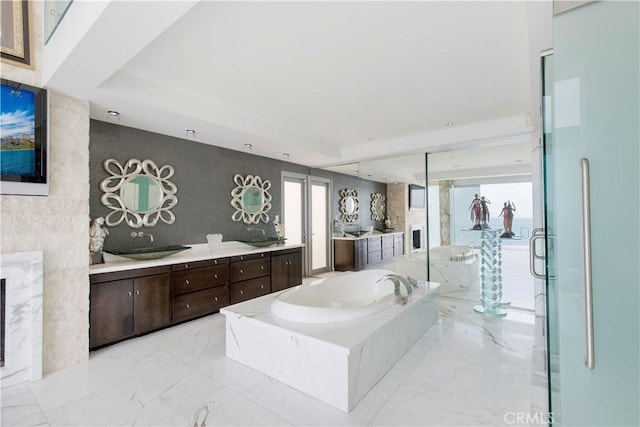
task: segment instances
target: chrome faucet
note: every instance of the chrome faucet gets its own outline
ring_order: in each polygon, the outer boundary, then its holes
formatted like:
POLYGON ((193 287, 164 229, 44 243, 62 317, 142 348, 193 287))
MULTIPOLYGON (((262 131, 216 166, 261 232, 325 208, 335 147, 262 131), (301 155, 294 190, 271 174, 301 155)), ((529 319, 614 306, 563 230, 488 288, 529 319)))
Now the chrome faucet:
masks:
POLYGON ((265 234, 265 230, 261 228, 255 227, 247 227, 246 231, 258 231, 262 232, 263 237, 265 234))
POLYGON ((155 241, 154 240, 153 235, 149 233, 145 233, 141 231, 136 233, 134 230, 130 235, 132 238, 139 237, 149 236, 151 242, 155 241))
POLYGON ((393 273, 390 273, 376 280, 375 285, 385 280, 391 280, 394 284, 394 292, 397 297, 397 302, 401 305, 405 305, 407 302, 409 297, 412 293, 414 289, 418 289, 417 281, 410 277, 405 277, 401 275, 393 273), (400 290, 400 285, 404 285, 407 291, 407 295, 402 297, 400 290))

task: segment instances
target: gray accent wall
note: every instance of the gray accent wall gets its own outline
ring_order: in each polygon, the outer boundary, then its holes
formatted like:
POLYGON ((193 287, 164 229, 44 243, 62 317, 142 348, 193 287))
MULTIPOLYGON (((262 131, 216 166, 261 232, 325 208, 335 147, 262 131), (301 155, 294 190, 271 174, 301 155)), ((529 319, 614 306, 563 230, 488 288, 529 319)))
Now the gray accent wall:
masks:
POLYGON ((263 157, 240 151, 231 150, 190 140, 172 137, 100 121, 90 120, 90 215, 92 219, 101 216, 105 216, 111 211, 100 203, 100 182, 109 176, 101 166, 105 159, 112 158, 123 164, 133 157, 140 160, 150 159, 160 167, 169 164, 175 169, 175 175, 169 179, 177 186, 178 204, 172 209, 176 218, 174 224, 169 225, 159 222, 155 227, 136 229, 154 235, 153 245, 147 238, 129 237, 133 229, 125 224, 108 228, 110 233, 105 240, 105 250, 118 250, 148 246, 162 246, 172 244, 187 244, 206 243, 206 235, 212 233, 222 233, 225 240, 246 240, 256 236, 255 232, 247 231, 248 225, 243 222, 234 222, 231 218, 235 210, 231 205, 231 192, 235 185, 232 176, 252 174, 271 181, 272 208, 269 212, 270 224, 261 223, 255 227, 265 228, 267 235, 276 235, 271 223, 275 215, 281 215, 281 171, 309 174, 331 179, 333 183, 332 219, 339 215, 339 190, 346 188, 356 189, 359 193, 359 223, 363 229, 371 225, 379 227, 384 224, 372 222, 370 209, 371 193, 378 192, 386 195, 386 185, 320 169, 310 170, 305 166, 263 157))

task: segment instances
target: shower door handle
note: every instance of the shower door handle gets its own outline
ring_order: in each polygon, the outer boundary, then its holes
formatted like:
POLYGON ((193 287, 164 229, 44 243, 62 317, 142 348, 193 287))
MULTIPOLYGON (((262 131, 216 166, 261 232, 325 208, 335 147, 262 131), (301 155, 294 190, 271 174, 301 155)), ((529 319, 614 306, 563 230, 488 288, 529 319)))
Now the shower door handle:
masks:
POLYGON ((585 312, 586 336, 586 356, 585 365, 590 370, 594 369, 594 338, 593 315, 592 276, 591 244, 590 193, 589 161, 587 158, 580 159, 582 192, 582 226, 583 248, 584 276, 585 312))
POLYGON ((530 271, 531 275, 535 278, 545 280, 547 275, 537 273, 535 269, 535 263, 536 259, 544 260, 546 256, 542 255, 538 255, 536 252, 536 240, 545 240, 545 232, 543 228, 535 228, 532 232, 529 242, 529 249, 530 257, 529 261, 530 271))

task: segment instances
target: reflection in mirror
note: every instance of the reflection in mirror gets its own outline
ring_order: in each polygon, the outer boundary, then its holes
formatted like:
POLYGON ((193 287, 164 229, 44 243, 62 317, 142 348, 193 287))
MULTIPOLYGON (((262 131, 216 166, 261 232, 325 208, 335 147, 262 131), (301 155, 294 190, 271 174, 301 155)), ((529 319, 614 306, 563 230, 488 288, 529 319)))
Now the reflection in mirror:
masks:
POLYGON ((340 191, 341 200, 340 198, 340 206, 341 220, 349 222, 356 221, 358 218, 358 194, 356 190, 350 189, 344 189, 340 191))
POLYGON ((232 198, 231 204, 236 210, 232 217, 232 221, 242 221, 247 224, 259 224, 261 221, 265 223, 269 222, 269 217, 267 213, 271 208, 271 201, 272 197, 268 191, 272 183, 268 180, 263 180, 258 176, 248 175, 244 177, 239 174, 234 174, 234 180, 236 186, 231 193, 232 198))
POLYGON ((120 192, 125 206, 129 209, 140 213, 153 211, 159 207, 163 196, 160 185, 154 178, 146 176, 138 176, 130 177, 124 184, 120 192))
POLYGON ((149 227, 153 226, 159 221, 169 224, 175 223, 175 215, 170 211, 177 203, 177 187, 168 179, 174 174, 174 170, 169 164, 158 168, 152 160, 129 159, 124 166, 114 159, 108 159, 103 162, 103 167, 110 176, 101 181, 100 186, 103 193, 100 200, 107 207, 112 210, 104 219, 107 226, 116 226, 123 222, 133 228, 149 227))
POLYGON ((255 187, 249 187, 244 190, 242 196, 242 204, 244 209, 250 213, 254 214, 258 212, 262 209, 263 203, 263 196, 262 191, 255 187))
POLYGON ((385 196, 380 193, 371 193, 371 219, 375 221, 383 221, 385 213, 385 196))

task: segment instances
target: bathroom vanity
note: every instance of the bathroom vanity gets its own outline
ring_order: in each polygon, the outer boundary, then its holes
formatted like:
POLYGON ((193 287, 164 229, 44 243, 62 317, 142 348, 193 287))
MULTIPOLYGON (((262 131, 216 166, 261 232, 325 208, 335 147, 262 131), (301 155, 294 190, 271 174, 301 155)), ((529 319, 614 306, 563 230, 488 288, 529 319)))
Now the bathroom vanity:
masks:
POLYGON ((404 254, 404 232, 389 233, 368 235, 358 237, 342 236, 333 238, 334 250, 334 270, 339 271, 358 271, 368 266, 382 262, 404 254))
POLYGON ((256 248, 237 242, 224 242, 220 249, 212 250, 206 245, 193 245, 192 249, 166 258, 144 261, 134 261, 115 258, 108 262, 90 266, 90 320, 89 347, 93 349, 216 312, 223 307, 294 286, 302 284, 302 245, 278 245, 265 248, 256 248))

